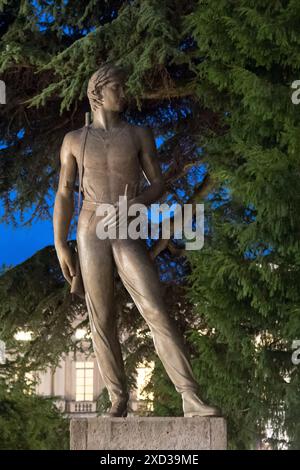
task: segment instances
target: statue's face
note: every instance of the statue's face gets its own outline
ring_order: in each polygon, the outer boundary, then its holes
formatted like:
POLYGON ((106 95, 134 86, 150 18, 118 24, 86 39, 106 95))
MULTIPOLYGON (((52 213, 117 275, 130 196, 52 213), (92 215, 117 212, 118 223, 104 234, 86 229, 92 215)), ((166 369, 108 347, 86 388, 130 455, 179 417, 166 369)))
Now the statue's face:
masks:
POLYGON ((125 85, 124 81, 120 78, 117 77, 112 79, 109 83, 102 87, 103 104, 102 105, 105 110, 110 111, 120 112, 124 110, 126 103, 126 99, 124 89, 125 85))

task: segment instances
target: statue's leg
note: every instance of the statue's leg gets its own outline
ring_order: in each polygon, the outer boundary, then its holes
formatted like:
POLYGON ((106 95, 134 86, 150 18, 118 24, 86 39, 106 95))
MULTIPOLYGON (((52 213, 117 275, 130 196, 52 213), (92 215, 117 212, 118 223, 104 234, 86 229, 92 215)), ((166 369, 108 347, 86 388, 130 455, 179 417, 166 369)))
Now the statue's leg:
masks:
POLYGON ((156 351, 177 391, 182 394, 182 404, 185 417, 202 416, 213 416, 221 414, 217 407, 205 404, 196 394, 198 385, 194 378, 192 370, 186 354, 182 338, 167 312, 163 297, 162 289, 156 268, 151 258, 143 240, 128 240, 116 240, 112 241, 113 254, 119 274, 126 288, 130 294, 140 312, 148 324, 151 330, 156 351))
POLYGON ((189 390, 197 391, 198 386, 194 378, 192 370, 185 351, 183 341, 174 323, 167 313, 165 304, 163 298, 162 289, 156 269, 154 264, 150 257, 143 240, 128 240, 116 240, 112 241, 113 254, 120 277, 123 283, 133 299, 137 307, 149 326, 151 330, 156 351, 176 389, 180 393, 189 390))
POLYGON ((102 378, 107 389, 112 403, 116 402, 121 398, 127 396, 126 387, 126 381, 124 367, 118 335, 117 328, 114 305, 114 260, 113 260, 110 240, 101 240, 97 238, 95 226, 96 218, 92 211, 86 210, 82 210, 78 223, 77 234, 78 249, 82 274, 86 295, 86 301, 89 317, 94 350, 102 378))

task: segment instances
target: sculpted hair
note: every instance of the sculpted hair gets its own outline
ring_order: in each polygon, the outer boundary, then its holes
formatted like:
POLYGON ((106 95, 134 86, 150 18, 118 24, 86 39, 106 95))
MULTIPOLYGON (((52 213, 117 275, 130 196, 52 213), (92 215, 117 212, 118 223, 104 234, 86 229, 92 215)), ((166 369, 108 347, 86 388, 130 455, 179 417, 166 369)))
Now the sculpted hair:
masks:
POLYGON ((87 94, 90 104, 92 111, 94 111, 103 104, 102 87, 106 85, 114 79, 116 78, 120 78, 125 81, 126 79, 126 73, 124 69, 111 63, 104 63, 97 71, 93 73, 88 83, 87 94))

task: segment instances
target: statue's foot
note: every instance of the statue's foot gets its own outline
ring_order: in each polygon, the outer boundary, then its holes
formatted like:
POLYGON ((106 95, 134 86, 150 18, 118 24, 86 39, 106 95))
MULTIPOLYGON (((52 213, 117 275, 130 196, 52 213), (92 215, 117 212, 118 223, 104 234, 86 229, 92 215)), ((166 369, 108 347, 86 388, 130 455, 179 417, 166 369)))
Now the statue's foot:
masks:
POLYGON ((102 417, 106 417, 110 418, 115 417, 127 417, 129 396, 127 395, 119 398, 113 402, 111 408, 106 412, 102 414, 102 417))
POLYGON ((215 406, 210 406, 206 404, 197 396, 195 392, 192 391, 182 392, 182 397, 184 417, 203 416, 201 417, 210 416, 221 416, 221 412, 219 408, 215 406))

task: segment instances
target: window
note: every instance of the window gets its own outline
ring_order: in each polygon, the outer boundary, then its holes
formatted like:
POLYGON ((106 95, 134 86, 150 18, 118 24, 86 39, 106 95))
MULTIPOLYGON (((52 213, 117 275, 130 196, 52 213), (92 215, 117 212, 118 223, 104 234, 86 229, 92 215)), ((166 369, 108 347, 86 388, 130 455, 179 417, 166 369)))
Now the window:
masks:
POLYGON ((94 362, 76 362, 76 401, 93 401, 93 380, 94 362))

